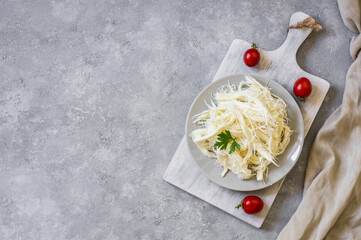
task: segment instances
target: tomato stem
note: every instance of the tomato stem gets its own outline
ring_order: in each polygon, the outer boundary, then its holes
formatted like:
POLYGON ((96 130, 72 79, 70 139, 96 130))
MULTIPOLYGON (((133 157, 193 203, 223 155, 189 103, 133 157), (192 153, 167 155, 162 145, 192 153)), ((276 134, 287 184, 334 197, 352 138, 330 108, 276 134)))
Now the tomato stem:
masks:
POLYGON ((240 209, 238 208, 243 208, 243 200, 242 202, 235 207, 235 208, 240 209))
POLYGON ((256 44, 254 43, 252 43, 252 48, 257 50, 258 48, 256 44))
POLYGON ((298 99, 303 103, 307 102, 306 101, 306 98, 297 96, 298 99))

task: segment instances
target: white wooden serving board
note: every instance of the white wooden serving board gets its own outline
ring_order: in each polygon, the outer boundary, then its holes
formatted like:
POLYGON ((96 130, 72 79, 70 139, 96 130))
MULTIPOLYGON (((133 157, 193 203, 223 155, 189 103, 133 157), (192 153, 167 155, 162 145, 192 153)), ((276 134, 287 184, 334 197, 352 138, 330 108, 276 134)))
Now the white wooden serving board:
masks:
MULTIPOLYGON (((287 37, 282 46, 277 49, 272 51, 260 50, 261 56, 260 62, 256 67, 252 68, 247 67, 243 61, 243 55, 245 51, 251 47, 251 43, 246 42, 238 39, 234 40, 215 76, 213 81, 226 76, 240 73, 266 77, 279 83, 291 93, 294 82, 301 77, 307 77, 311 82, 313 87, 311 95, 304 104, 297 100, 303 116, 305 132, 306 135, 326 95, 330 85, 327 81, 304 71, 300 68, 296 61, 296 54, 299 47, 313 30, 306 28, 304 29, 290 29, 287 37)), ((264 189, 252 192, 239 192, 230 190, 222 187, 212 182, 205 176, 201 172, 193 161, 185 143, 184 136, 170 163, 164 175, 164 179, 168 182, 201 199, 246 222, 258 228, 262 225, 282 185, 284 178, 273 185, 264 189), (235 208, 243 198, 248 195, 256 195, 262 198, 264 202, 264 208, 260 213, 253 215, 247 215, 241 210, 235 208)), ((297 12, 292 15, 290 21, 290 26, 309 17, 305 13, 297 12)))

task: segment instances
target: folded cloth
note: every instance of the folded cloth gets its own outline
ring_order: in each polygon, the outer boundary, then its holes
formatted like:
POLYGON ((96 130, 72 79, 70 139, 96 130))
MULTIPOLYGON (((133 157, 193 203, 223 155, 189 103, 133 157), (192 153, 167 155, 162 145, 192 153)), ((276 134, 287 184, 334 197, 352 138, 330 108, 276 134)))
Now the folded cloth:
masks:
MULTIPOLYGON (((281 232, 278 239, 356 239, 361 239, 361 54, 358 54, 361 48, 361 34, 352 39, 350 47, 351 55, 355 60, 350 67, 346 76, 345 90, 341 106, 331 115, 319 132, 312 147, 309 157, 306 172, 303 198, 298 208, 290 220, 281 232)), ((346 26, 359 34, 361 29, 361 0, 338 0, 341 16, 346 26)))

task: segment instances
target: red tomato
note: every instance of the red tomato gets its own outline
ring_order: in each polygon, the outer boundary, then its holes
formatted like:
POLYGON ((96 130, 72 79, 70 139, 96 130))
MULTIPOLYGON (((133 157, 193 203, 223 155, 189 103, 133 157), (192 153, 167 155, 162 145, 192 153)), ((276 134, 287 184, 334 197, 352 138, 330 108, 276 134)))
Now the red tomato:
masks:
POLYGON ((259 63, 260 59, 260 54, 255 44, 253 44, 251 49, 249 49, 245 52, 243 57, 244 61, 245 64, 249 67, 253 67, 257 65, 259 63))
POLYGON ((248 214, 254 214, 260 212, 263 208, 263 204, 264 206, 262 199, 256 196, 246 196, 242 201, 236 208, 242 207, 244 211, 248 214))
POLYGON ((301 78, 299 78, 295 83, 293 89, 295 95, 303 102, 305 101, 305 97, 306 98, 311 94, 312 90, 312 85, 308 78, 303 77, 301 78))

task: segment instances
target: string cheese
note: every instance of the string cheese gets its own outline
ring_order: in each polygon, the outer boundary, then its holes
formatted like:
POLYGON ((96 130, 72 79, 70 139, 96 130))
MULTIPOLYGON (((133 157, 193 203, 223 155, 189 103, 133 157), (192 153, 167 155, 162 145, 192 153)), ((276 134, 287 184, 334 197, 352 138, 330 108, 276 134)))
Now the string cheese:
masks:
POLYGON ((218 162, 224 169, 222 177, 230 170, 243 180, 248 179, 255 175, 258 181, 266 181, 268 176, 268 165, 272 163, 278 166, 276 161, 276 157, 284 152, 290 140, 291 130, 288 125, 288 121, 285 102, 280 98, 271 93, 269 89, 263 86, 252 77, 246 75, 246 80, 241 82, 238 86, 229 84, 222 87, 214 94, 214 100, 207 104, 208 109, 194 116, 194 123, 200 125, 200 128, 193 131, 190 135, 193 141, 203 153, 210 158, 216 158, 218 162), (240 146, 240 150, 237 149, 229 155, 229 146, 224 150, 214 147, 218 134, 228 129, 232 136, 240 146))

